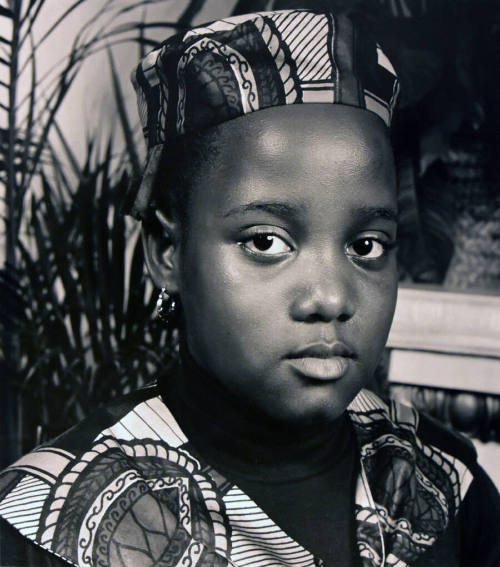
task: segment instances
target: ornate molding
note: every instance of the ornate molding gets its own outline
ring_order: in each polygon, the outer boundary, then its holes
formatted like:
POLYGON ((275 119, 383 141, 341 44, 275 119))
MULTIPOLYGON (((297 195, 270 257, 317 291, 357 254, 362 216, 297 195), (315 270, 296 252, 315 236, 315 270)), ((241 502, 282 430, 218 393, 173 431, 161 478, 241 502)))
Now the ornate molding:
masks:
POLYGON ((482 442, 491 441, 500 442, 500 397, 457 390, 449 390, 397 384, 390 384, 390 390, 391 396, 404 403, 410 403, 419 410, 425 412, 443 423, 471 436, 479 438, 482 442))

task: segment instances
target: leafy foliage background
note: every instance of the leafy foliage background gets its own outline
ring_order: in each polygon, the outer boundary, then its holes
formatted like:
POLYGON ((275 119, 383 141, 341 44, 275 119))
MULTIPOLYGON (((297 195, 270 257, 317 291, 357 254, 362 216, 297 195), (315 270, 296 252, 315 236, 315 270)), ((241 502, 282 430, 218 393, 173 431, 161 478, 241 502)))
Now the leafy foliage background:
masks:
POLYGON ((155 291, 144 273, 143 252, 137 227, 121 215, 121 205, 131 177, 140 175, 141 142, 128 117, 122 89, 113 58, 113 47, 125 41, 137 45, 137 60, 158 43, 147 32, 161 28, 164 36, 177 29, 185 29, 204 3, 185 2, 179 20, 146 22, 146 7, 158 4, 173 5, 169 0, 145 0, 141 2, 105 0, 96 11, 81 12, 86 0, 72 0, 60 4, 58 14, 41 35, 36 33, 36 22, 55 6, 44 0, 13 0, 0 7, 3 28, 8 29, 1 42, 5 55, 0 62, 8 80, 0 82, 6 128, 0 130, 0 159, 6 231, 4 235, 5 265, 0 274, 2 301, 0 308, 0 335, 2 382, 2 456, 4 465, 35 444, 61 432, 104 401, 146 383, 172 360, 172 343, 167 331, 154 319, 155 291), (76 156, 58 123, 58 113, 84 63, 105 49, 108 53, 109 84, 114 93, 116 119, 121 135, 109 131, 110 116, 103 121, 107 128, 89 135, 85 156, 76 156), (54 53, 55 65, 39 77, 39 53, 45 44, 77 11, 86 15, 70 45, 61 46, 61 52, 54 53))

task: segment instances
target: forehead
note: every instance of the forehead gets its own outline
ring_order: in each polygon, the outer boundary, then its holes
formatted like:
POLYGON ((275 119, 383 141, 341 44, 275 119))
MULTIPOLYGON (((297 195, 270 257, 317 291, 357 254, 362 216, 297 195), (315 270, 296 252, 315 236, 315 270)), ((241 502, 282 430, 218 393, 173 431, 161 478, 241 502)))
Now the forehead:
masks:
POLYGON ((382 121, 371 113, 357 108, 327 104, 311 104, 271 108, 222 124, 217 131, 217 157, 204 170, 195 189, 194 203, 199 203, 206 212, 209 208, 222 215, 230 207, 248 202, 268 200, 293 203, 300 207, 332 210, 340 207, 393 206, 395 199, 393 156, 386 128, 382 121))

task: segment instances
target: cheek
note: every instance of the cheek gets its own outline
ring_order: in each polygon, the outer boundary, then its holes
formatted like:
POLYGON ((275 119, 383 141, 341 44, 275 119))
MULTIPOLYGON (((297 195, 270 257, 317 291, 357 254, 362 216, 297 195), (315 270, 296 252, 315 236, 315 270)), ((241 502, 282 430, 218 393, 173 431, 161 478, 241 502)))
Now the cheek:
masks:
POLYGON ((236 245, 211 246, 207 243, 190 252, 184 264, 181 292, 181 301, 185 307, 186 327, 188 335, 196 336, 198 341, 205 343, 223 342, 241 350, 252 347, 261 349, 269 339, 268 335, 279 301, 277 297, 279 293, 273 286, 266 284, 256 271, 251 269, 241 256, 241 252, 236 245))
POLYGON ((366 281, 362 292, 365 298, 365 306, 363 318, 365 328, 370 330, 373 341, 382 348, 385 344, 392 321, 394 313, 397 296, 398 282, 398 274, 395 261, 391 258, 391 263, 384 272, 376 277, 370 278, 366 281))

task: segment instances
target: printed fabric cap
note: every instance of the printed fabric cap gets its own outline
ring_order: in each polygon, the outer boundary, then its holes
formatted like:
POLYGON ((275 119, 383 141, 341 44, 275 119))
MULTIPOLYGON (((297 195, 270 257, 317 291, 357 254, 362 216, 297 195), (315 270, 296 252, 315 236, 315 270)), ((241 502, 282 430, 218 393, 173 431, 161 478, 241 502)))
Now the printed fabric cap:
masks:
POLYGON ((393 67, 378 43, 356 33, 350 20, 346 16, 336 17, 332 13, 307 10, 281 10, 255 13, 219 20, 171 37, 146 56, 131 75, 137 93, 139 113, 148 148, 148 162, 141 184, 128 212, 139 218, 143 215, 151 193, 152 183, 164 143, 186 133, 196 132, 252 112, 275 106, 309 103, 332 103, 358 107, 376 113, 389 127, 397 99, 400 85, 393 67))

